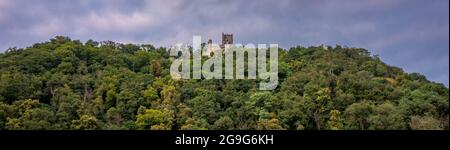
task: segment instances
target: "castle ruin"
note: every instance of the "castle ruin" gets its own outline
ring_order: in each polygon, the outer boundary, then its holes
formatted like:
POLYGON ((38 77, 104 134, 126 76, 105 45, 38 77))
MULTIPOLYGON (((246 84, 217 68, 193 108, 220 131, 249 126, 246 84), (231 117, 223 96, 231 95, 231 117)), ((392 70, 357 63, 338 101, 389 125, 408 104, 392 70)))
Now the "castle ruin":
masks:
POLYGON ((233 44, 233 34, 224 34, 222 31, 222 44, 220 46, 223 50, 225 46, 227 44, 233 44))

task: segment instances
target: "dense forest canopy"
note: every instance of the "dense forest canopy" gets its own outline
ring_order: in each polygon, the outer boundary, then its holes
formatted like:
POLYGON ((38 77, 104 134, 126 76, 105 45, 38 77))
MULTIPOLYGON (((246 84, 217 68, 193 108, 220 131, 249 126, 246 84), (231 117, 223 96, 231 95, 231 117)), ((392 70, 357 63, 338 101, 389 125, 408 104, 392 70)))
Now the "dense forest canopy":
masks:
POLYGON ((172 61, 166 48, 156 48, 151 45, 122 44, 109 41, 101 42, 90 40, 84 43, 67 37, 57 36, 49 41, 35 44, 23 49, 11 48, 0 54, 0 129, 12 130, 19 129, 129 129, 134 130, 143 129, 166 130, 229 129, 244 130, 248 129, 331 130, 348 129, 363 130, 372 129, 376 130, 395 129, 449 129, 449 89, 442 84, 428 81, 423 75, 416 73, 405 73, 402 69, 385 64, 376 56, 372 56, 366 49, 337 46, 333 47, 294 47, 287 50, 279 49, 279 86, 273 91, 259 91, 257 80, 172 80, 169 70, 172 61))

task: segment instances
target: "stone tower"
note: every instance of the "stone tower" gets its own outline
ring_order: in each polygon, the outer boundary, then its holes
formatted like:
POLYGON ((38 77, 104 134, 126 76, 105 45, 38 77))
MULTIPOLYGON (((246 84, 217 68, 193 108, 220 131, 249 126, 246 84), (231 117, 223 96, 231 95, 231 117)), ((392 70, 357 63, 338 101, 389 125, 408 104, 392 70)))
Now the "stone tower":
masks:
POLYGON ((225 44, 233 44, 233 34, 224 34, 222 31, 222 41, 221 48, 224 48, 225 46, 225 44))

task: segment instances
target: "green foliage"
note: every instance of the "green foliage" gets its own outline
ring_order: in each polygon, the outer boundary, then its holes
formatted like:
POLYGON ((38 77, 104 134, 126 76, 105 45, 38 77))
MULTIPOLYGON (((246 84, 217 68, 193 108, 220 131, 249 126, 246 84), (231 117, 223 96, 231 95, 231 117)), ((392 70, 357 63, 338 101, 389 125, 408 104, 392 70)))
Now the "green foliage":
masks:
POLYGON ((142 114, 138 114, 137 117, 135 124, 139 129, 143 129, 162 130, 167 130, 171 129, 172 123, 172 118, 169 112, 152 109, 146 109, 142 114))
POLYGON ((188 118, 183 126, 181 126, 181 130, 206 130, 210 127, 209 126, 208 122, 204 119, 199 119, 189 118, 189 120, 188 118))
POLYGON ((352 104, 346 108, 345 112, 344 112, 346 123, 348 129, 359 129, 361 130, 368 129, 369 124, 368 119, 369 115, 371 115, 372 114, 373 104, 370 103, 366 101, 362 101, 362 102, 352 104))
POLYGON ((412 116, 411 119, 410 125, 411 129, 416 130, 441 130, 443 129, 441 124, 440 124, 439 120, 436 119, 432 117, 426 116, 412 116))
POLYGON ((400 113, 396 107, 392 104, 388 102, 377 106, 373 109, 373 114, 369 116, 368 121, 369 121, 371 125, 368 129, 381 130, 405 129, 404 128, 404 122, 400 113))
POLYGON ((371 56, 367 50, 359 48, 349 48, 340 46, 314 47, 294 47, 287 50, 279 49, 279 87, 272 91, 258 91, 258 80, 172 80, 169 70, 172 61, 166 48, 156 48, 151 45, 122 44, 109 41, 99 42, 90 40, 85 43, 65 37, 58 36, 46 42, 40 43, 21 49, 16 49, 0 54, 0 129, 16 130, 25 129, 71 129, 82 130, 103 129, 204 130, 208 129, 231 130, 278 130, 282 129, 299 130, 338 130, 342 129, 361 130, 411 129, 418 130, 448 130, 449 106, 449 89, 442 84, 431 82, 419 73, 405 73, 399 68, 387 65, 377 56, 371 56))
POLYGON ((39 101, 35 100, 27 99, 29 100, 17 101, 14 103, 13 108, 17 108, 18 112, 14 113, 17 115, 9 115, 11 116, 6 118, 5 128, 8 129, 14 130, 19 129, 29 129, 33 130, 46 129, 53 129, 52 121, 54 123, 56 119, 53 113, 49 110, 48 110, 46 105, 44 104, 39 103, 39 101))
POLYGON ((100 129, 100 126, 95 116, 86 115, 82 115, 79 120, 73 120, 72 123, 71 128, 77 130, 91 130, 100 129))
POLYGON ((228 116, 225 116, 221 117, 217 120, 214 123, 213 128, 217 130, 230 130, 234 129, 234 124, 233 120, 229 117, 228 116))
POLYGON ((284 129, 282 128, 278 119, 269 119, 271 120, 265 119, 263 119, 258 121, 257 130, 280 130, 284 129))
POLYGON ((341 115, 340 111, 336 110, 331 110, 329 114, 328 129, 333 130, 338 130, 343 129, 343 123, 342 123, 343 121, 341 117, 339 116, 341 115))

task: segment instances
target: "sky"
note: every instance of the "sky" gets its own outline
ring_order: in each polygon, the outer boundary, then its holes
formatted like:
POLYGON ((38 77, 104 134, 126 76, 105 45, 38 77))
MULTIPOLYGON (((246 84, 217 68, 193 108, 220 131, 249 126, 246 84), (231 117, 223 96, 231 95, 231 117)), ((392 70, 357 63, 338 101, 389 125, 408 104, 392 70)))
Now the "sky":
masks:
POLYGON ((204 42, 210 37, 215 43, 220 40, 222 32, 234 34, 234 43, 251 44, 275 43, 286 49, 299 45, 304 46, 316 46, 322 44, 364 48, 377 55, 385 62, 390 65, 402 68, 407 72, 417 72, 423 74, 430 80, 449 85, 449 0, 443 0, 150 0, 146 1, 142 0, 0 0, 0 53, 11 47, 16 47, 20 48, 30 46, 34 43, 46 41, 57 35, 68 36, 73 39, 84 41, 91 39, 98 41, 108 40, 125 43, 146 43, 166 47, 181 42, 187 43, 192 42, 192 35, 201 35, 204 42))

